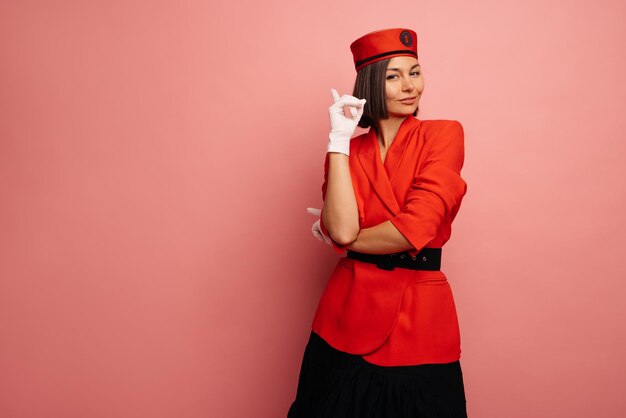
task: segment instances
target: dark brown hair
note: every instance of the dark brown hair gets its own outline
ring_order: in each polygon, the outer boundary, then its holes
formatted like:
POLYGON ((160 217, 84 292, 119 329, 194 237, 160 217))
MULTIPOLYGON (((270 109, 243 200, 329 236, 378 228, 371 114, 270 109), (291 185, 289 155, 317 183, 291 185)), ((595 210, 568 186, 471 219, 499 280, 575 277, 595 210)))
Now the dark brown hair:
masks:
MULTIPOLYGON (((386 106, 386 70, 391 59, 386 59, 367 65, 359 70, 356 78, 352 95, 357 98, 366 100, 364 110, 358 124, 359 127, 366 128, 373 126, 376 131, 378 131, 378 120, 388 118, 388 114, 386 106)), ((416 116, 419 108, 412 115, 416 116)))

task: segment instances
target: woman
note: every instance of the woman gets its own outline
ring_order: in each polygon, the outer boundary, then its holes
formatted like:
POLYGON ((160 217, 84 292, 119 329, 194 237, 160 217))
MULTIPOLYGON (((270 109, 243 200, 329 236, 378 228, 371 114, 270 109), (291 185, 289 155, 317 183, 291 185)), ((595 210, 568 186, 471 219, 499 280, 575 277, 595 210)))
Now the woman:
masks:
POLYGON ((351 44, 357 76, 353 96, 341 96, 332 89, 335 102, 329 109, 331 124, 322 189, 324 203, 320 219, 313 225, 314 233, 340 253, 347 249, 347 256, 339 260, 322 295, 313 320, 311 334, 304 353, 296 396, 287 418, 307 417, 342 418, 391 417, 395 418, 466 417, 466 404, 460 360, 460 336, 454 300, 447 278, 440 268, 442 247, 450 237, 452 224, 468 187, 460 174, 464 158, 464 133, 461 123, 453 120, 420 120, 415 118, 424 83, 418 59, 416 32, 397 27, 368 33, 351 44), (369 129, 367 133, 351 138, 357 125, 369 129))

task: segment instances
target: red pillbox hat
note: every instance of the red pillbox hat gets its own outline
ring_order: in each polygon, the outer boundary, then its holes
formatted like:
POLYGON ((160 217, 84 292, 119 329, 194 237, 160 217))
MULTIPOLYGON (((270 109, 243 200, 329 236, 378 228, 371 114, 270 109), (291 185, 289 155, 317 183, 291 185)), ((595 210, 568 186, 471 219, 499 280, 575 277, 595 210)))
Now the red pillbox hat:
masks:
POLYGON ((367 34, 354 41, 350 46, 353 56, 355 67, 357 71, 363 67, 378 61, 398 56, 412 56, 417 58, 417 35, 413 30, 401 28, 378 30, 367 34))

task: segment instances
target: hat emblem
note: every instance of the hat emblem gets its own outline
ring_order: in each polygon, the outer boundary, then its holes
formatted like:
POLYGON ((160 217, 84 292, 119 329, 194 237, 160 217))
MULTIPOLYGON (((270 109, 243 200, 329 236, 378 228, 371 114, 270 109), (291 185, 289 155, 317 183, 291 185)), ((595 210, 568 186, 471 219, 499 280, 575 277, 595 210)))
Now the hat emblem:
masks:
POLYGON ((410 32, 406 30, 405 30, 400 33, 400 39, 401 43, 407 47, 409 47, 413 44, 413 40, 410 32))

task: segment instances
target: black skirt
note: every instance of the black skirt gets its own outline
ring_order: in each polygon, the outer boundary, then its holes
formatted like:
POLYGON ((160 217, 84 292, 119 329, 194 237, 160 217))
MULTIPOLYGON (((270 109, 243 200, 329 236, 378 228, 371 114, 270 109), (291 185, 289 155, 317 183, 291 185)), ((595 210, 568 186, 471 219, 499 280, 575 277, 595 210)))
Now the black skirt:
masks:
POLYGON ((380 366, 365 361, 361 356, 342 352, 331 346, 317 334, 312 331, 304 352, 298 383, 296 398, 289 409, 287 418, 463 418, 467 418, 464 387, 460 362, 436 364, 424 364, 408 366, 380 366))

